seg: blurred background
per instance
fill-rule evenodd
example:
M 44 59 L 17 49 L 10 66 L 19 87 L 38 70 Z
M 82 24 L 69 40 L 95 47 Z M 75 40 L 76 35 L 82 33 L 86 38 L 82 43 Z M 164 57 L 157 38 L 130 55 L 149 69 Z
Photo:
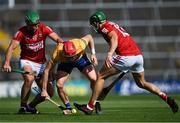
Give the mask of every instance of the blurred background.
M 107 45 L 103 38 L 99 35 L 93 32 L 89 25 L 88 19 L 93 12 L 100 10 L 104 12 L 107 16 L 108 20 L 116 22 L 124 28 L 131 35 L 142 50 L 144 55 L 145 65 L 144 64 L 145 69 L 146 79 L 156 84 L 164 91 L 172 93 L 180 93 L 180 16 L 180 0 L 0 0 L 0 55 L 3 62 L 6 50 L 12 37 L 20 27 L 24 25 L 24 15 L 29 9 L 35 10 L 39 13 L 41 21 L 51 27 L 65 40 L 75 37 L 80 37 L 89 33 L 93 35 L 95 41 L 97 56 L 99 61 L 99 65 L 96 70 L 99 70 L 106 56 L 107 49 Z M 20 74 L 16 73 L 6 73 L 0 72 L 0 97 L 13 96 L 19 96 L 23 80 Z M 75 68 L 70 79 L 66 84 L 67 91 L 72 95 L 85 95 L 90 94 L 89 83 L 83 75 Z M 138 94 L 147 93 L 147 92 L 137 87 L 133 81 L 131 74 L 127 74 L 122 80 L 121 79 L 112 91 L 112 93 L 123 95 Z M 18 48 L 13 55 L 12 61 L 11 61 L 13 68 L 18 68 L 19 50 Z M 46 50 L 48 59 L 55 45 L 50 39 L 47 39 Z M 106 81 L 106 85 L 116 78 L 114 76 Z

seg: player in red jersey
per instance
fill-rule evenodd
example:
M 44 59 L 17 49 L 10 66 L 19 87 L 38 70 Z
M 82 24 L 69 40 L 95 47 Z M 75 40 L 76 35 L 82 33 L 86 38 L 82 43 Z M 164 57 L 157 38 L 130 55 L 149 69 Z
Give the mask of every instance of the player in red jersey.
M 105 14 L 102 12 L 98 11 L 93 14 L 90 18 L 90 24 L 95 30 L 97 32 L 101 34 L 109 45 L 109 48 L 105 62 L 99 73 L 97 82 L 96 82 L 94 90 L 88 104 L 82 105 L 75 103 L 74 104 L 78 109 L 89 115 L 92 114 L 94 108 L 94 104 L 95 104 L 98 97 L 103 88 L 105 79 L 106 79 L 121 72 L 127 72 L 127 71 L 131 72 L 136 83 L 139 87 L 147 90 L 148 91 L 157 95 L 165 101 L 170 107 L 174 113 L 178 112 L 178 106 L 174 99 L 173 99 L 163 92 L 155 85 L 146 81 L 144 75 L 143 58 L 142 53 L 138 47 L 135 42 L 127 32 L 121 27 L 115 23 L 108 21 L 107 20 Z
M 6 55 L 5 62 L 3 66 L 3 70 L 6 72 L 11 72 L 11 67 L 10 63 L 13 52 L 15 48 L 16 48 L 19 44 L 21 49 L 20 58 L 20 68 L 24 70 L 24 71 L 33 72 L 35 71 L 38 75 L 38 77 L 35 77 L 31 75 L 26 74 L 23 75 L 24 81 L 21 92 L 21 102 L 20 106 L 19 113 L 28 113 L 26 112 L 34 113 L 38 113 L 38 112 L 35 107 L 38 103 L 43 101 L 44 100 L 37 95 L 34 101 L 33 101 L 28 105 L 27 103 L 30 95 L 31 85 L 35 79 L 37 83 L 40 87 L 40 83 L 38 82 L 40 79 L 41 74 L 42 74 L 45 67 L 46 60 L 45 55 L 45 43 L 47 36 L 51 38 L 54 42 L 58 43 L 62 43 L 63 41 L 50 27 L 40 22 L 40 19 L 38 13 L 30 10 L 26 13 L 25 20 L 26 26 L 21 27 L 14 36 L 7 50 Z M 53 93 L 49 94 L 52 95 L 52 94 Z

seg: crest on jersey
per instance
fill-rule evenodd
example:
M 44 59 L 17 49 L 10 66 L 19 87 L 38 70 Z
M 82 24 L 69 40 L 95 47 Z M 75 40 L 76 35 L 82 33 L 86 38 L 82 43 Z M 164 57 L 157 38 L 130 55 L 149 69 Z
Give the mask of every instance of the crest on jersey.
M 40 33 L 40 34 L 37 36 L 41 38 L 42 37 L 44 36 Z
M 102 32 L 106 34 L 108 33 L 108 30 L 105 28 L 104 29 L 103 27 Z

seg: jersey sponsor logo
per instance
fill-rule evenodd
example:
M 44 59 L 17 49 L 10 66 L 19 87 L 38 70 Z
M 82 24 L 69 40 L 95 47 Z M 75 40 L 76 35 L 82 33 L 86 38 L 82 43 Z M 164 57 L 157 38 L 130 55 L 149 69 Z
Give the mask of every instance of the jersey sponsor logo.
M 108 30 L 105 28 L 103 28 L 102 31 L 103 33 L 107 34 Z
M 39 51 L 39 50 L 44 48 L 44 46 L 43 41 L 41 41 L 36 43 L 30 44 L 26 44 L 27 49 L 29 49 L 35 52 Z

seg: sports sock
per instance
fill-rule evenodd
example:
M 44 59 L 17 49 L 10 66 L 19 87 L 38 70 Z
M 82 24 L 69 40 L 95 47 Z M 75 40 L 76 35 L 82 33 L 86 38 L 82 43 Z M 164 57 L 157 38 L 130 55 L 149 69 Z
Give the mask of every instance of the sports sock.
M 167 102 L 167 98 L 168 98 L 167 94 L 163 92 L 160 92 L 160 95 L 159 95 L 163 100 Z
M 87 107 L 89 110 L 93 110 L 94 106 L 94 105 L 93 101 L 90 100 L 87 105 Z
M 69 102 L 65 104 L 66 108 L 71 108 L 71 106 Z

